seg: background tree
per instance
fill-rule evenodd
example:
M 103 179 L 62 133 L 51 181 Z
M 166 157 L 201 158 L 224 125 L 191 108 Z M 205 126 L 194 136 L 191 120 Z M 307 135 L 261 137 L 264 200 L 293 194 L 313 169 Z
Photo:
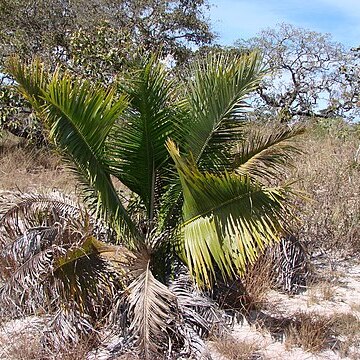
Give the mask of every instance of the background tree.
M 57 0 L 16 1 L 8 0 L 0 0 L 0 69 L 4 77 L 0 90 L 0 125 L 15 134 L 41 141 L 41 130 L 29 115 L 29 106 L 18 99 L 16 94 L 9 87 L 9 82 L 3 68 L 4 62 L 8 56 L 15 53 L 24 58 L 30 58 L 38 54 L 53 69 L 59 63 L 78 75 L 105 83 L 113 82 L 117 73 L 131 62 L 138 51 L 145 52 L 156 51 L 165 56 L 170 55 L 177 61 L 184 62 L 191 52 L 191 46 L 211 43 L 214 36 L 206 18 L 207 0 L 174 0 L 170 1 L 140 0 L 135 1 L 123 0 L 110 1 L 84 0 L 67 1 Z
M 263 54 L 266 66 L 270 69 L 270 73 L 262 82 L 258 90 L 259 97 L 254 100 L 254 104 L 258 113 L 269 113 L 279 116 L 283 120 L 288 120 L 294 117 L 334 117 L 338 116 L 350 118 L 358 113 L 359 89 L 359 83 L 356 79 L 357 69 L 355 52 L 348 50 L 342 45 L 333 41 L 329 34 L 322 34 L 300 28 L 287 24 L 282 24 L 276 28 L 262 31 L 258 36 L 248 40 L 237 41 L 237 45 L 243 49 L 259 49 Z
M 83 30 L 91 34 L 99 26 L 106 22 L 110 29 L 117 31 L 117 36 L 132 45 L 144 47 L 155 51 L 161 49 L 167 54 L 171 54 L 178 60 L 187 53 L 191 44 L 199 45 L 209 43 L 214 38 L 205 15 L 208 6 L 206 0 L 175 0 L 167 1 L 143 0 L 131 1 L 127 0 L 101 1 L 89 0 L 62 1 L 38 0 L 34 1 L 20 0 L 15 2 L 11 0 L 1 0 L 0 7 L 1 53 L 6 56 L 14 52 L 22 56 L 40 55 L 51 58 L 53 63 L 71 58 L 71 38 L 76 31 Z M 119 51 L 123 49 L 112 49 Z

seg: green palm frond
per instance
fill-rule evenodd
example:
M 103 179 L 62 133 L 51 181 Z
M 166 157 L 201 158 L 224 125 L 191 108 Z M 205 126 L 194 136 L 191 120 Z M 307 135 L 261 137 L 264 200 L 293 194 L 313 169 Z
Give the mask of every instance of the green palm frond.
M 188 152 L 190 151 L 199 167 L 204 170 L 221 171 L 232 168 L 234 155 L 232 151 L 235 144 L 243 138 L 243 115 L 247 106 L 244 99 L 251 91 L 255 90 L 263 75 L 261 68 L 261 60 L 256 52 L 249 55 L 237 56 L 226 54 L 213 54 L 204 59 L 198 61 L 189 71 L 188 78 L 185 82 L 185 98 L 180 104 L 177 114 L 177 121 L 173 138 L 179 141 L 181 146 Z M 174 218 L 179 217 L 181 188 L 177 178 L 173 177 L 172 184 L 162 199 L 162 216 L 165 223 L 173 223 Z
M 40 105 L 39 114 L 46 122 L 50 129 L 50 134 L 57 146 L 67 154 L 75 165 L 77 173 L 88 185 L 90 195 L 95 193 L 96 199 L 96 210 L 98 214 L 104 216 L 109 222 L 125 228 L 124 234 L 128 237 L 140 236 L 135 226 L 129 217 L 117 193 L 111 180 L 109 166 L 105 146 L 105 141 L 114 123 L 127 106 L 127 100 L 122 96 L 115 101 L 114 89 L 105 90 L 100 86 L 93 86 L 87 81 L 76 80 L 66 73 L 55 72 L 48 83 L 39 80 L 39 67 L 35 61 L 32 66 L 26 67 L 18 59 L 13 59 L 9 68 L 19 85 L 20 89 Z
M 266 246 L 278 240 L 286 222 L 286 214 L 290 211 L 287 200 L 288 196 L 286 188 L 265 188 L 259 184 L 254 182 L 247 176 L 240 176 L 226 172 L 221 175 L 200 172 L 194 163 L 182 159 L 174 143 L 169 141 L 167 145 L 170 153 L 174 160 L 180 176 L 184 196 L 183 215 L 184 222 L 181 228 L 181 254 L 198 284 L 210 286 L 213 280 L 216 266 L 220 270 L 224 277 L 231 277 L 235 274 L 244 272 L 247 265 L 253 263 Z
M 131 79 L 123 81 L 120 87 L 128 96 L 130 105 L 121 117 L 122 121 L 114 132 L 109 146 L 113 157 L 112 168 L 113 173 L 131 190 L 138 194 L 146 207 L 148 217 L 151 222 L 154 216 L 155 195 L 162 191 L 158 183 L 160 175 L 163 179 L 169 160 L 169 155 L 165 147 L 166 138 L 173 132 L 173 124 L 175 111 L 171 100 L 173 96 L 173 83 L 167 79 L 167 74 L 163 66 L 152 59 L 144 65 L 142 69 L 131 74 Z
M 140 275 L 128 286 L 129 295 L 127 300 L 129 305 L 129 310 L 131 321 L 129 332 L 136 340 L 136 345 L 139 348 L 144 359 L 162 358 L 167 345 L 168 339 L 175 331 L 175 327 L 177 316 L 177 303 L 175 295 L 163 284 L 154 277 L 149 267 L 150 263 L 148 262 Z
M 18 90 L 29 102 L 33 106 L 36 111 L 41 111 L 41 107 L 44 102 L 42 98 L 43 94 L 43 90 L 46 88 L 50 81 L 51 77 L 45 67 L 38 57 L 29 64 L 22 62 L 18 56 L 12 56 L 8 61 L 6 68 L 10 74 L 14 77 L 18 84 Z
M 292 128 L 288 127 L 281 129 L 274 129 L 270 131 L 270 135 L 259 132 L 250 132 L 245 141 L 238 145 L 233 166 L 236 172 L 241 175 L 247 174 L 268 180 L 273 179 L 280 178 L 284 171 L 284 168 L 291 166 L 293 162 L 293 156 L 301 154 L 302 150 L 298 147 L 295 141 L 297 137 L 305 132 L 304 126 L 296 126 Z
M 249 55 L 236 56 L 227 54 L 216 54 L 200 61 L 196 64 L 186 85 L 188 90 L 185 105 L 188 111 L 188 122 L 181 125 L 186 133 L 185 140 L 195 160 L 205 168 L 213 167 L 219 164 L 224 168 L 228 163 L 228 151 L 233 144 L 242 138 L 242 128 L 243 113 L 246 108 L 243 98 L 256 89 L 263 74 L 261 70 L 261 62 L 257 52 Z
M 127 213 L 115 189 L 110 177 L 110 172 L 104 146 L 105 140 L 111 128 L 127 105 L 124 96 L 114 102 L 114 91 L 106 91 L 98 87 L 93 87 L 87 82 L 78 82 L 65 75 L 62 79 L 55 77 L 50 84 L 45 97 L 47 105 L 45 111 L 47 120 L 51 125 L 51 133 L 57 145 L 69 155 L 78 169 L 78 173 L 88 182 L 90 189 L 96 190 L 97 200 L 97 211 L 111 222 L 117 223 L 121 226 L 125 226 L 129 234 L 136 235 L 136 228 Z

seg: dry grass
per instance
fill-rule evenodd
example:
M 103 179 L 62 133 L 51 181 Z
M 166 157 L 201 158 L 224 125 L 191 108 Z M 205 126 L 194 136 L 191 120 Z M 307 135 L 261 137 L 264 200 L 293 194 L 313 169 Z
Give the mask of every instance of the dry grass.
M 285 347 L 287 350 L 295 346 L 300 346 L 306 351 L 314 353 L 320 352 L 326 348 L 331 347 L 331 343 L 334 333 L 332 328 L 333 322 L 331 318 L 314 313 L 309 313 L 299 312 L 295 314 L 294 319 L 287 329 L 285 331 Z
M 84 360 L 92 347 L 91 341 L 87 340 L 83 340 L 76 344 L 64 344 L 65 346 L 60 350 L 44 345 L 42 341 L 41 333 L 35 332 L 32 333 L 33 328 L 30 331 L 26 330 L 17 331 L 13 332 L 9 335 L 0 337 L 0 358 L 3 360 L 51 360 L 55 359 L 70 360 Z
M 355 350 L 360 348 L 360 322 L 359 318 L 352 314 L 348 313 L 337 313 L 327 316 L 314 313 L 310 313 L 298 312 L 290 325 L 285 331 L 285 348 L 288 349 L 295 346 L 300 346 L 306 351 L 316 353 L 328 348 L 338 351 L 340 356 L 347 356 L 351 358 L 357 359 L 360 354 Z
M 354 312 L 360 312 L 360 303 L 352 303 L 351 305 L 350 303 L 351 310 Z
M 334 126 L 329 129 L 317 125 L 310 129 L 308 133 L 304 138 L 304 144 L 307 154 L 301 157 L 296 163 L 296 170 L 292 176 L 296 179 L 300 179 L 297 186 L 309 195 L 312 200 L 301 205 L 299 213 L 302 224 L 299 238 L 309 244 L 314 250 L 319 249 L 343 255 L 360 251 L 360 166 L 359 159 L 354 159 L 360 142 L 360 133 L 358 128 L 353 127 L 344 128 L 345 125 Z
M 336 334 L 340 336 L 341 340 L 339 344 L 339 352 L 342 357 L 346 356 L 351 358 L 358 359 L 360 356 L 360 354 L 353 349 L 360 349 L 360 319 L 354 315 L 349 313 L 335 314 L 332 319 L 333 324 L 333 328 Z
M 34 337 L 30 338 L 28 334 L 19 333 L 15 334 L 14 333 L 12 338 L 6 337 L 0 337 L 0 358 L 8 360 L 28 360 L 32 359 L 36 360 L 45 359 L 49 358 L 44 350 L 41 345 L 39 338 Z
M 261 349 L 260 345 L 256 341 L 250 340 L 242 340 L 236 339 L 228 334 L 227 336 L 213 340 L 211 343 L 211 346 L 218 354 L 227 359 L 236 360 L 249 360 L 258 358 L 257 354 Z
M 335 297 L 336 288 L 333 283 L 332 283 L 328 281 L 320 281 L 309 285 L 307 289 L 308 299 L 307 298 L 308 305 L 318 304 L 323 302 L 324 301 L 333 301 Z
M 307 195 L 310 200 L 298 204 L 297 218 L 301 221 L 297 237 L 301 241 L 309 245 L 309 250 L 322 250 L 342 255 L 360 252 L 360 159 L 359 155 L 360 133 L 360 125 L 350 125 L 340 120 L 329 119 L 309 122 L 306 134 L 298 138 L 298 146 L 307 153 L 297 156 L 294 160 L 295 169 L 284 173 L 284 178 L 290 181 L 296 181 L 295 187 Z M 267 124 L 251 124 L 250 128 L 266 133 L 270 132 L 276 124 L 271 123 Z M 298 221 L 294 221 L 294 228 L 298 228 Z
M 246 291 L 246 295 L 243 300 L 244 304 L 244 308 L 247 310 L 258 310 L 262 308 L 266 305 L 267 301 L 267 297 L 269 293 L 274 287 L 273 269 L 273 265 L 270 259 L 265 255 L 261 256 L 255 264 L 249 268 L 242 278 L 242 282 Z
M 38 149 L 18 143 L 19 141 L 8 136 L 4 136 L 0 142 L 0 190 L 19 190 L 23 192 L 34 191 L 40 192 L 44 190 L 54 189 L 58 189 L 66 192 L 70 192 L 74 191 L 76 183 L 73 176 L 65 169 L 59 156 L 56 155 L 55 152 L 48 149 Z

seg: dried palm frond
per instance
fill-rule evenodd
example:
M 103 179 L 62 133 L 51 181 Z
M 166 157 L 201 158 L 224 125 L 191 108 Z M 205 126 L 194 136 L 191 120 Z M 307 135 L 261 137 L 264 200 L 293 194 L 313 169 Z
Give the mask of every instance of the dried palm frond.
M 276 284 L 285 292 L 293 293 L 297 293 L 306 287 L 307 280 L 310 274 L 310 264 L 308 251 L 304 243 L 300 242 L 295 236 L 292 235 L 282 238 L 281 242 L 272 248 L 269 248 L 265 256 L 268 257 L 272 264 L 272 271 L 274 275 Z
M 179 274 L 177 278 L 170 282 L 169 288 L 177 296 L 178 305 L 185 323 L 196 330 L 197 333 L 207 336 L 211 333 L 222 331 L 227 326 L 227 322 L 225 318 L 225 314 L 219 309 L 218 305 L 214 302 L 204 293 L 197 289 L 192 280 L 189 274 Z
M 175 326 L 178 314 L 176 296 L 163 284 L 154 278 L 148 263 L 141 275 L 136 278 L 128 287 L 129 295 L 127 299 L 129 306 L 129 316 L 131 319 L 131 324 L 128 332 L 135 338 L 135 343 L 146 360 L 155 358 L 154 356 L 164 357 L 164 344 L 167 344 L 168 338 L 175 335 Z
M 8 263 L 8 274 L 3 274 L 2 279 L 3 284 L 0 288 L 0 317 L 13 316 L 17 316 L 27 314 L 33 314 L 40 310 L 46 310 L 48 302 L 46 289 L 49 286 L 45 280 L 49 275 L 49 271 L 51 271 L 54 256 L 64 253 L 64 250 L 57 246 L 52 246 L 47 249 L 31 257 L 19 266 L 10 267 Z
M 119 355 L 134 351 L 143 359 L 211 359 L 207 353 L 204 338 L 213 333 L 224 330 L 227 326 L 223 316 L 223 312 L 218 309 L 217 305 L 197 289 L 188 274 L 182 274 L 170 282 L 169 286 L 164 285 L 156 279 L 151 269 L 149 254 L 144 253 L 142 257 L 138 256 L 137 262 L 133 264 L 131 272 L 133 280 L 125 290 L 117 294 L 116 304 L 113 308 L 109 325 L 109 330 L 111 342 L 107 345 L 103 344 L 103 348 L 112 348 L 112 355 Z
M 59 193 L 55 192 L 49 194 L 35 194 L 13 193 L 13 201 L 9 202 L 9 198 L 0 198 L 0 226 L 10 238 L 18 237 L 31 228 L 42 226 L 51 226 L 57 222 L 64 222 L 64 218 L 79 218 L 81 214 L 84 210 L 69 197 Z
M 136 259 L 135 255 L 122 246 L 111 245 L 95 239 L 94 234 L 104 239 L 109 233 L 105 227 L 94 219 L 83 209 L 67 198 L 56 194 L 46 195 L 22 195 L 17 196 L 11 207 L 7 206 L 0 221 L 1 238 L 0 255 L 1 262 L 0 273 L 0 314 L 2 318 L 41 313 L 54 314 L 54 320 L 60 339 L 72 327 L 79 333 L 85 334 L 94 330 L 93 326 L 108 313 L 116 293 L 124 286 L 131 263 Z M 74 334 L 68 337 L 72 341 L 76 338 Z M 65 324 L 67 328 L 61 329 L 61 324 Z
M 97 332 L 90 317 L 85 314 L 70 310 L 66 310 L 61 308 L 51 315 L 47 321 L 47 331 L 43 333 L 42 341 L 52 345 L 52 347 L 58 350 L 68 347 L 68 343 L 76 343 L 78 342 L 87 335 L 91 334 L 96 336 Z

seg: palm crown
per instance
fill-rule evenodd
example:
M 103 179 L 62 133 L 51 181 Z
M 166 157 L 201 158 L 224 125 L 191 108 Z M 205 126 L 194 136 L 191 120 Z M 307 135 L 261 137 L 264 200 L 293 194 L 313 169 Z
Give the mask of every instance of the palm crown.
M 290 141 L 301 129 L 285 129 L 269 135 L 258 135 L 244 140 L 244 98 L 256 88 L 263 75 L 258 53 L 239 56 L 218 54 L 194 63 L 181 80 L 171 78 L 165 66 L 155 59 L 145 60 L 129 74 L 123 76 L 118 85 L 107 89 L 73 77 L 59 69 L 51 76 L 37 60 L 28 66 L 14 58 L 9 64 L 9 70 L 16 80 L 21 91 L 47 125 L 50 137 L 66 158 L 82 184 L 86 203 L 91 212 L 111 229 L 113 245 L 108 245 L 91 235 L 76 240 L 76 248 L 57 254 L 57 271 L 86 254 L 88 258 L 94 253 L 112 264 L 112 270 L 127 290 L 129 307 L 132 317 L 130 329 L 138 331 L 137 340 L 147 358 L 157 351 L 155 334 L 165 327 L 164 317 L 175 298 L 174 292 L 167 288 L 170 278 L 174 276 L 175 263 L 184 263 L 199 288 L 213 286 L 218 273 L 227 279 L 242 273 L 267 246 L 278 240 L 286 228 L 286 221 L 291 209 L 289 198 L 291 191 L 288 187 L 267 187 L 267 180 L 277 175 L 288 163 L 292 154 L 299 151 Z M 124 196 L 115 185 L 115 179 L 127 188 Z

